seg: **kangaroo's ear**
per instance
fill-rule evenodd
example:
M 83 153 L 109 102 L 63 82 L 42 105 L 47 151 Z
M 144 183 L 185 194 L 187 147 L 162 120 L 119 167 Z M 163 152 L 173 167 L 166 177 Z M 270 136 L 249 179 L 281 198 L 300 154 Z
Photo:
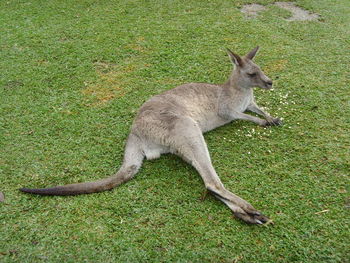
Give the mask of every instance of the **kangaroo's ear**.
M 251 60 L 254 58 L 259 49 L 259 46 L 257 46 L 257 47 L 251 50 L 246 56 L 246 58 L 250 59 Z
M 230 50 L 227 47 L 227 52 L 230 58 L 230 59 L 234 65 L 235 64 L 237 66 L 243 66 L 243 62 L 242 58 L 238 55 L 234 53 Z

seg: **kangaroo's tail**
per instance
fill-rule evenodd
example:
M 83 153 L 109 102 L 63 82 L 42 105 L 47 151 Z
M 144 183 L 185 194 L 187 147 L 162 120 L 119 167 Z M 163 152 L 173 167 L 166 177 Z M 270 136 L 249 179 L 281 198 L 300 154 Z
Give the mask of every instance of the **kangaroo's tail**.
M 126 146 L 123 164 L 119 171 L 114 175 L 110 177 L 96 181 L 92 182 L 79 183 L 53 187 L 47 188 L 22 188 L 18 190 L 27 193 L 42 195 L 72 195 L 87 194 L 105 191 L 110 190 L 123 183 L 128 181 L 133 178 L 133 177 L 141 166 L 144 156 L 144 155 L 140 147 L 139 139 L 135 135 L 131 134 L 128 139 Z

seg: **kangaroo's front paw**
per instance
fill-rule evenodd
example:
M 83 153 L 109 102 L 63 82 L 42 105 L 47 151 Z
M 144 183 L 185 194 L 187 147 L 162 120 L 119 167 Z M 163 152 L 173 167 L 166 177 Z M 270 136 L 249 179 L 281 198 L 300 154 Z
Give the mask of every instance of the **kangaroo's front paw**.
M 255 210 L 249 210 L 251 211 L 244 210 L 244 212 L 234 212 L 234 215 L 235 217 L 240 219 L 247 223 L 252 224 L 264 224 L 270 221 L 268 217 L 260 213 L 259 211 Z
M 279 126 L 284 124 L 283 123 L 281 119 L 279 118 L 273 118 L 273 125 Z
M 279 118 L 270 118 L 269 120 L 268 118 L 263 126 L 279 126 L 283 124 L 281 119 Z

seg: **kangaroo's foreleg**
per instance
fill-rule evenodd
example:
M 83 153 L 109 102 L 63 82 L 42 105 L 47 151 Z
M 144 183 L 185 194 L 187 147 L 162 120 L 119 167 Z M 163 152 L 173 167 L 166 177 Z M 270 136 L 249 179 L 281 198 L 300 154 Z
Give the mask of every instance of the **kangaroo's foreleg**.
M 231 117 L 232 120 L 238 119 L 240 120 L 244 120 L 253 122 L 261 126 L 266 126 L 268 125 L 268 121 L 251 115 L 239 112 L 233 112 L 230 117 Z
M 281 125 L 282 123 L 282 121 L 278 118 L 274 118 L 271 116 L 257 105 L 254 101 L 253 103 L 250 104 L 247 109 L 248 110 L 264 117 L 268 123 L 268 125 Z
M 235 216 L 248 223 L 257 224 L 261 224 L 267 222 L 268 218 L 263 215 L 258 211 L 249 203 L 243 199 L 227 190 L 223 185 L 215 170 L 212 165 L 208 150 L 201 131 L 195 122 L 184 118 L 180 124 L 178 124 L 174 132 L 176 134 L 172 145 L 178 155 L 179 155 L 194 166 L 199 173 L 203 180 L 207 189 L 216 197 L 223 202 L 233 211 Z

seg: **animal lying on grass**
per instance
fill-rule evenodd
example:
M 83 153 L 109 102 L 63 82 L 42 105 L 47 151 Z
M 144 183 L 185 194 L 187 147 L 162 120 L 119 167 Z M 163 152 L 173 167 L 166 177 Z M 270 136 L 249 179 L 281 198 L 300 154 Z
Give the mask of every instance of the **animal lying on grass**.
M 195 167 L 204 182 L 206 189 L 230 208 L 236 217 L 248 223 L 255 224 L 263 224 L 269 221 L 268 217 L 259 212 L 249 203 L 225 188 L 212 165 L 206 143 L 202 134 L 237 119 L 251 121 L 261 126 L 281 125 L 280 119 L 272 117 L 257 106 L 254 99 L 253 87 L 259 87 L 263 89 L 272 89 L 272 82 L 252 60 L 260 47 L 256 47 L 246 55 L 242 57 L 228 50 L 228 54 L 235 67 L 226 83 L 218 85 L 203 83 L 188 83 L 154 96 L 142 105 L 132 125 L 126 144 L 122 166 L 116 174 L 110 177 L 93 182 L 79 183 L 41 189 L 21 188 L 20 190 L 27 193 L 43 195 L 73 195 L 94 193 L 109 190 L 133 178 L 141 166 L 144 158 L 149 159 L 159 158 L 161 154 L 170 153 L 176 154 Z M 247 110 L 255 113 L 264 117 L 264 119 L 245 114 Z

